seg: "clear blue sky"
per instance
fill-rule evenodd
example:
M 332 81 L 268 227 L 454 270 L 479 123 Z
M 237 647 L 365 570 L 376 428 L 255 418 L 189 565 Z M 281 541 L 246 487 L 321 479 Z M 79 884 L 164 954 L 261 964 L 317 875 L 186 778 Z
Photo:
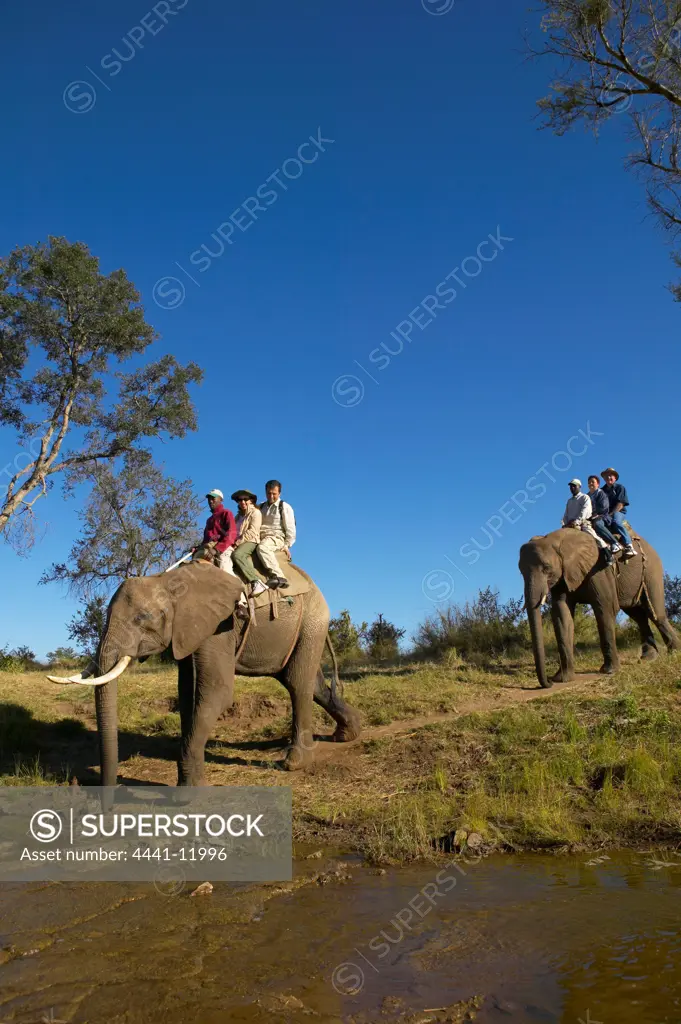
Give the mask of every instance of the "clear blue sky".
M 198 491 L 246 486 L 262 493 L 265 478 L 281 477 L 299 524 L 296 558 L 319 582 L 334 613 L 347 606 L 359 620 L 381 613 L 410 630 L 437 605 L 426 596 L 463 600 L 490 583 L 506 597 L 521 593 L 516 553 L 524 539 L 558 525 L 572 478 L 615 465 L 630 490 L 632 521 L 658 549 L 671 573 L 679 573 L 678 383 L 680 310 L 664 287 L 674 273 L 662 235 L 648 217 L 640 184 L 623 169 L 624 122 L 614 119 L 598 142 L 581 130 L 561 140 L 536 129 L 534 101 L 545 92 L 551 67 L 523 63 L 522 32 L 538 22 L 523 0 L 459 0 L 438 16 L 417 0 L 348 0 L 335 4 L 170 0 L 154 9 L 141 2 L 49 4 L 38 0 L 4 9 L 0 67 L 5 93 L 1 252 L 55 234 L 86 241 L 107 271 L 123 266 L 141 291 L 149 319 L 163 337 L 149 353 L 197 360 L 206 370 L 205 384 L 195 393 L 201 430 L 163 450 L 167 471 L 194 479 Z M 66 639 L 65 623 L 76 606 L 58 586 L 36 587 L 43 568 L 65 556 L 78 528 L 74 508 L 55 492 L 37 506 L 46 532 L 27 560 L 0 549 L 3 589 L 0 643 L 29 644 L 41 655 Z M 445 280 L 496 229 L 514 241 L 481 250 L 490 262 L 468 262 L 453 302 Z M 589 423 L 594 443 L 563 472 L 551 468 L 551 459 Z M 535 503 L 514 514 L 507 502 L 547 462 Z M 483 526 L 503 506 L 510 518 L 474 565 L 472 537 L 487 548 Z M 211 235 L 221 224 L 231 243 L 207 267 L 201 245 L 220 251 Z M 442 283 L 438 295 L 451 301 L 431 319 L 419 304 Z M 284 164 L 317 129 L 328 142 L 301 150 L 309 164 Z M 412 312 L 417 323 L 402 351 L 392 333 Z M 1 465 L 17 453 L 12 433 L 0 433 Z M 261 210 L 249 217 L 241 205 L 260 188 Z M 184 281 L 184 301 L 170 309 L 180 294 L 170 275 Z M 382 342 L 396 355 L 379 358 Z M 445 0 L 423 0 L 434 11 Z

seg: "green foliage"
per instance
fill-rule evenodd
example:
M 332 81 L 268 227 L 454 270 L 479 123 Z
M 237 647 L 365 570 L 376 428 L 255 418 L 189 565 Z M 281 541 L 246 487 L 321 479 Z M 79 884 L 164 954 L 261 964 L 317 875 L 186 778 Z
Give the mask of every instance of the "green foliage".
M 49 491 L 58 472 L 73 487 L 100 465 L 127 453 L 143 450 L 153 437 L 181 437 L 197 427 L 195 413 L 187 388 L 203 376 L 196 363 L 183 367 L 170 355 L 126 373 L 115 370 L 115 366 L 142 354 L 157 336 L 145 319 L 138 293 L 122 269 L 103 275 L 98 262 L 85 245 L 50 236 L 47 242 L 15 249 L 0 264 L 0 423 L 16 430 L 23 454 L 0 502 L 0 532 L 20 551 L 31 543 L 32 505 Z
M 7 645 L 0 649 L 0 671 L 13 672 L 22 672 L 35 666 L 35 654 L 31 649 L 26 646 L 21 646 L 11 649 Z
M 85 660 L 74 647 L 68 646 L 59 646 L 53 651 L 47 653 L 47 660 L 50 666 L 60 666 L 72 668 L 80 667 Z
M 512 599 L 502 605 L 499 600 L 499 593 L 488 587 L 480 591 L 472 603 L 466 602 L 463 606 L 453 605 L 428 616 L 418 628 L 413 638 L 413 652 L 417 658 L 441 660 L 453 649 L 464 658 L 471 660 L 474 655 L 500 655 L 515 649 L 529 649 L 529 633 L 524 619 L 523 602 L 519 599 Z
M 69 638 L 75 641 L 81 651 L 90 657 L 94 657 L 99 641 L 104 629 L 108 604 L 107 597 L 97 596 L 85 602 L 78 613 L 71 618 L 68 627 Z
M 664 584 L 665 604 L 668 616 L 673 621 L 681 623 L 681 576 L 672 577 L 665 572 L 664 579 Z
M 406 633 L 406 629 L 401 629 L 392 623 L 384 619 L 383 615 L 379 614 L 376 620 L 364 631 L 363 635 L 368 655 L 373 662 L 380 663 L 397 660 L 399 654 L 399 641 Z
M 161 572 L 196 543 L 196 521 L 204 502 L 195 496 L 190 480 L 178 481 L 164 475 L 146 452 L 134 451 L 125 456 L 120 471 L 116 474 L 109 465 L 98 466 L 88 475 L 92 488 L 87 502 L 78 514 L 82 525 L 82 533 L 71 549 L 68 563 L 53 564 L 42 576 L 40 583 L 57 581 L 67 583 L 73 591 L 87 598 L 100 589 L 109 595 L 125 578 Z
M 353 623 L 350 613 L 346 608 L 340 612 L 338 616 L 330 620 L 329 632 L 334 649 L 340 663 L 357 662 L 364 660 L 364 652 L 361 646 L 361 640 L 368 626 L 366 622 L 359 624 Z

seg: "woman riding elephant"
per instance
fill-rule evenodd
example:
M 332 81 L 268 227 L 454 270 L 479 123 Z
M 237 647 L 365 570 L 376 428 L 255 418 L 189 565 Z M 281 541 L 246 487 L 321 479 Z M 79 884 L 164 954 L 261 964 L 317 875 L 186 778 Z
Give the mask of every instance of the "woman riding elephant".
M 616 616 L 621 609 L 638 624 L 642 645 L 642 658 L 656 658 L 658 651 L 650 623 L 656 625 L 669 651 L 680 649 L 681 644 L 668 619 L 665 607 L 662 563 L 655 549 L 641 538 L 637 537 L 640 558 L 619 562 L 611 567 L 603 567 L 596 542 L 586 533 L 573 530 L 558 530 L 543 536 L 534 537 L 521 547 L 519 567 L 525 581 L 525 602 L 530 626 L 537 678 L 543 687 L 549 687 L 554 682 L 574 679 L 574 612 L 577 602 L 592 605 L 597 624 L 604 663 L 599 671 L 610 674 L 620 668 L 616 644 Z M 558 672 L 549 680 L 546 672 L 541 610 L 550 592 L 551 598 L 551 614 L 556 635 L 560 665 Z

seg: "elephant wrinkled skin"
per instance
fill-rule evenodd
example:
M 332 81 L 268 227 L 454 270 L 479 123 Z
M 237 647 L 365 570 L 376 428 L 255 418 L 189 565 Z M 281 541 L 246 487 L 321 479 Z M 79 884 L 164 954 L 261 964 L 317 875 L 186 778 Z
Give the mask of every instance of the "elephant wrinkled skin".
M 605 567 L 594 539 L 584 532 L 572 529 L 561 529 L 544 536 L 534 537 L 521 547 L 519 567 L 525 581 L 525 603 L 530 625 L 537 678 L 544 688 L 554 683 L 574 679 L 574 608 L 579 602 L 592 605 L 597 624 L 604 663 L 600 671 L 609 674 L 619 669 L 615 627 L 617 614 L 622 609 L 638 624 L 642 645 L 642 659 L 655 658 L 658 652 L 651 622 L 656 625 L 669 651 L 681 649 L 681 642 L 669 622 L 665 607 L 662 563 L 655 549 L 640 537 L 636 537 L 637 557 L 620 561 L 612 568 Z M 551 592 L 551 615 L 557 640 L 560 668 L 550 681 L 547 677 L 541 619 L 541 606 Z
M 235 671 L 242 675 L 272 675 L 289 691 L 292 707 L 292 739 L 284 767 L 300 769 L 312 761 L 315 747 L 312 725 L 312 705 L 315 700 L 337 723 L 334 739 L 347 742 L 360 734 L 359 715 L 341 697 L 333 683 L 327 686 L 320 665 L 328 632 L 329 612 L 325 599 L 311 579 L 309 592 L 280 603 L 279 617 L 271 619 L 269 607 L 259 609 L 237 663 L 236 652 L 245 625 L 232 614 L 242 589 L 238 579 L 205 562 L 195 562 L 161 575 L 125 580 L 112 599 L 97 655 L 98 671 L 104 675 L 126 658 L 140 658 L 165 651 L 170 645 L 178 664 L 178 684 L 182 739 L 178 768 L 178 785 L 203 785 L 205 746 L 222 711 L 232 704 Z M 117 706 L 117 679 L 96 688 L 96 707 L 103 786 L 116 785 L 118 761 Z

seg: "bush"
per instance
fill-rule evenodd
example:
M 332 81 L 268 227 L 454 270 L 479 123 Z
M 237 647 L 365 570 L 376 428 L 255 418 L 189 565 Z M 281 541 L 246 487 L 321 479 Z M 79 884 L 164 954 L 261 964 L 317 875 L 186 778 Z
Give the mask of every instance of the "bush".
M 89 659 L 80 655 L 73 647 L 65 647 L 61 646 L 52 651 L 47 653 L 48 664 L 52 667 L 61 666 L 67 668 L 79 668 L 85 664 Z
M 399 656 L 399 641 L 405 634 L 406 630 L 398 628 L 390 622 L 384 619 L 382 614 L 378 614 L 377 620 L 363 633 L 368 655 L 373 662 L 380 663 L 397 660 Z
M 337 617 L 331 619 L 329 626 L 329 633 L 339 664 L 345 666 L 349 664 L 362 664 L 366 662 L 366 655 L 361 646 L 361 639 L 368 626 L 366 622 L 359 624 L 353 622 L 349 611 L 346 609 L 341 611 Z
M 36 667 L 35 654 L 31 649 L 26 646 L 20 646 L 10 650 L 7 645 L 0 649 L 0 671 L 13 672 L 21 672 Z
M 512 599 L 504 604 L 499 603 L 499 593 L 488 588 L 480 591 L 474 601 L 461 606 L 453 605 L 430 616 L 419 626 L 413 637 L 413 653 L 416 658 L 442 660 L 453 650 L 469 662 L 478 662 L 481 656 L 498 656 L 516 650 L 531 649 L 529 629 L 524 618 L 523 601 Z

